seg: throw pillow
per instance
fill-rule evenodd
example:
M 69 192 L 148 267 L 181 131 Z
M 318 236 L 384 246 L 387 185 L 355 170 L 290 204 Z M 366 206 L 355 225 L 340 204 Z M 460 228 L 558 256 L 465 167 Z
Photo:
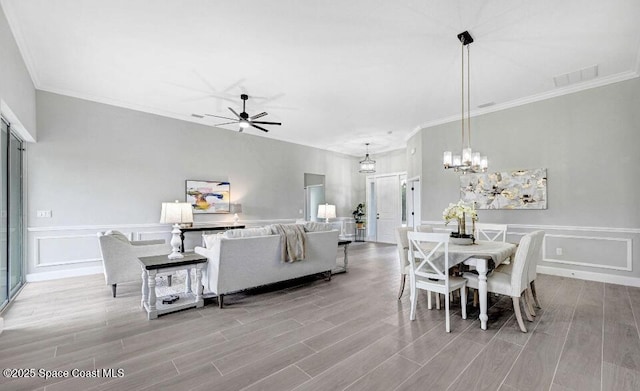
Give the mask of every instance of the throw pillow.
M 203 235 L 203 239 L 205 246 L 205 248 L 210 249 L 214 247 L 215 245 L 220 239 L 224 234 L 222 233 L 219 233 L 215 234 Z
M 331 231 L 333 228 L 332 224 L 328 223 L 316 222 L 309 222 L 305 223 L 304 228 L 306 232 L 316 232 Z
M 272 235 L 272 231 L 268 226 L 263 228 L 236 229 L 229 230 L 224 233 L 224 238 L 240 238 L 251 237 Z

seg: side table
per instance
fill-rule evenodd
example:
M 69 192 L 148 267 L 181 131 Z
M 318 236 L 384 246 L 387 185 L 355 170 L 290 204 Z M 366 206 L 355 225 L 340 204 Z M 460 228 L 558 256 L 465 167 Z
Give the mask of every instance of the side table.
M 363 242 L 365 241 L 366 229 L 365 227 L 361 227 L 361 228 L 356 227 L 355 230 L 355 236 L 354 241 L 357 242 Z
M 194 253 L 185 253 L 183 258 L 177 259 L 169 259 L 167 255 L 152 256 L 139 258 L 142 269 L 142 294 L 141 307 L 147 311 L 149 320 L 156 319 L 160 315 L 192 307 L 199 308 L 204 306 L 202 278 L 202 270 L 207 262 L 207 257 Z M 170 304 L 163 303 L 157 300 L 156 291 L 156 276 L 159 271 L 176 271 L 179 270 L 186 270 L 185 292 L 178 294 L 179 298 L 177 302 Z M 194 295 L 191 288 L 191 283 L 190 272 L 192 268 L 196 268 L 196 294 Z
M 347 270 L 348 264 L 348 249 L 349 245 L 353 242 L 350 240 L 343 240 L 339 239 L 338 244 L 338 246 L 343 246 L 344 248 L 344 262 L 343 266 L 337 266 L 332 270 L 332 274 L 336 274 L 345 273 L 349 270 Z

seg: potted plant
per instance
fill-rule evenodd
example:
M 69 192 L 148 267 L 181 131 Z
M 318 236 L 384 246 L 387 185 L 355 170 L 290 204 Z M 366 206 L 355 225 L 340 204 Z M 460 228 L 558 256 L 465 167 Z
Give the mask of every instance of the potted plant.
M 458 224 L 457 232 L 452 232 L 450 236 L 456 239 L 469 239 L 470 243 L 473 243 L 475 239 L 472 234 L 466 234 L 466 219 L 470 217 L 474 226 L 471 232 L 475 231 L 475 222 L 479 219 L 475 208 L 475 204 L 467 205 L 462 200 L 455 204 L 451 203 L 443 212 L 443 217 L 446 226 L 451 220 L 456 220 Z
M 357 228 L 363 228 L 364 224 L 363 218 L 365 215 L 364 209 L 365 205 L 364 203 L 359 203 L 356 208 L 352 213 L 354 219 L 356 223 Z

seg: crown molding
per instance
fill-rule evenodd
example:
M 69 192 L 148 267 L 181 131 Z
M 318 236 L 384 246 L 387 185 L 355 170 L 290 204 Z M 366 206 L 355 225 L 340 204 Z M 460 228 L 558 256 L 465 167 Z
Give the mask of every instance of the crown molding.
M 537 94 L 484 108 L 471 111 L 470 116 L 475 117 L 486 114 L 500 111 L 536 102 L 554 98 L 586 90 L 620 82 L 636 78 L 640 76 L 640 49 L 637 58 L 636 70 L 624 72 L 605 77 L 593 79 L 589 81 L 568 86 Z M 460 116 L 456 115 L 423 123 L 415 128 L 405 139 L 405 142 L 418 133 L 420 130 L 460 120 Z

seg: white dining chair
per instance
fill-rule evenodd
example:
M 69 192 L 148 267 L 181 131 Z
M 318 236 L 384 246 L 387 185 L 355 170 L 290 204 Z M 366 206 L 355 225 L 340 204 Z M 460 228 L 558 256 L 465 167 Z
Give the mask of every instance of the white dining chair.
M 506 235 L 508 226 L 504 224 L 476 223 L 475 228 L 474 236 L 476 240 L 497 241 L 506 242 Z
M 535 281 L 537 277 L 537 266 L 542 257 L 542 245 L 538 252 L 534 256 L 528 267 L 527 274 L 529 285 L 529 289 L 527 290 L 525 300 L 528 312 L 533 316 L 537 316 L 533 307 L 533 305 L 540 309 L 542 308 L 538 299 L 535 285 Z M 494 269 L 498 272 L 507 273 L 511 273 L 512 268 L 512 264 L 503 264 Z
M 398 295 L 398 301 L 401 298 L 405 287 L 406 276 L 409 272 L 409 264 L 408 255 L 409 243 L 408 239 L 407 234 L 412 229 L 409 227 L 397 227 L 395 231 L 395 235 L 397 248 L 398 257 L 400 274 L 400 287 Z
M 449 275 L 449 254 L 448 250 L 449 240 L 449 235 L 444 233 L 430 233 L 408 232 L 409 248 L 408 254 L 411 295 L 411 303 L 410 320 L 415 320 L 417 303 L 417 290 L 421 289 L 430 292 L 434 292 L 448 296 L 452 291 L 460 290 L 462 313 L 462 318 L 466 320 L 466 294 L 465 290 L 466 282 L 464 278 Z M 445 300 L 445 323 L 446 331 L 450 332 L 449 300 Z M 429 250 L 422 247 L 430 244 Z
M 528 332 L 524 324 L 520 307 L 520 298 L 525 296 L 529 286 L 528 273 L 531 262 L 536 262 L 536 257 L 540 255 L 544 235 L 544 231 L 535 231 L 522 237 L 513 259 L 509 272 L 501 271 L 495 271 L 487 277 L 487 292 L 510 296 L 512 299 L 515 315 L 519 326 L 522 332 Z M 467 285 L 478 290 L 478 275 L 471 273 L 465 273 L 464 276 L 467 280 Z M 528 311 L 525 311 L 529 320 L 533 320 L 528 317 Z

